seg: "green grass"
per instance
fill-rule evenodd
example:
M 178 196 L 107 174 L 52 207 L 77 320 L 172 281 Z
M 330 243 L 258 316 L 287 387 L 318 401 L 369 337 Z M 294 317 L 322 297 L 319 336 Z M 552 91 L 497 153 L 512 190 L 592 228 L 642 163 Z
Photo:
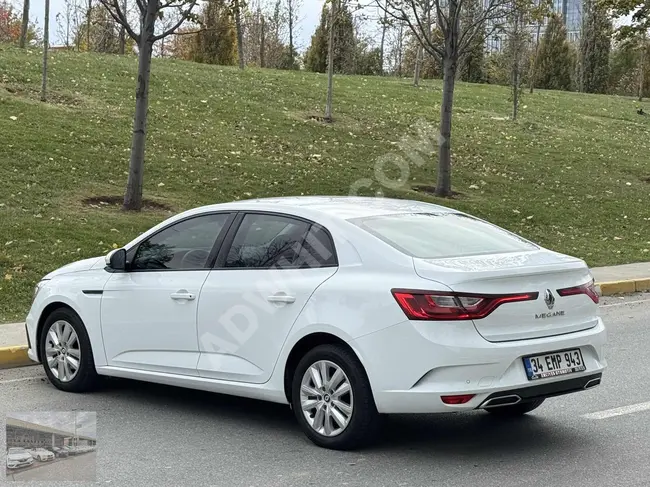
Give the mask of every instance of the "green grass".
M 404 137 L 415 137 L 420 123 L 438 123 L 441 84 L 434 80 L 415 90 L 407 80 L 354 77 L 336 77 L 334 105 L 336 124 L 325 125 L 305 117 L 322 113 L 327 79 L 318 74 L 209 66 L 170 60 L 153 61 L 145 174 L 145 197 L 168 204 L 175 212 L 204 204 L 272 195 L 349 194 L 351 184 L 362 178 L 375 179 L 376 160 L 388 154 L 406 155 L 397 143 Z M 425 165 L 410 164 L 408 179 L 402 187 L 390 189 L 376 183 L 360 192 L 439 202 L 476 214 L 558 251 L 580 256 L 593 266 L 648 260 L 650 244 L 650 175 L 650 118 L 636 115 L 637 102 L 627 98 L 541 91 L 523 97 L 520 121 L 511 122 L 508 88 L 458 83 L 453 124 L 453 186 L 462 196 L 444 202 L 412 190 L 412 184 L 435 184 L 435 155 L 429 156 Z M 121 245 L 171 213 L 159 210 L 127 215 L 111 205 L 83 206 L 84 197 L 123 194 L 128 164 L 136 72 L 136 58 L 55 52 L 50 62 L 51 103 L 39 103 L 41 52 L 0 47 L 0 322 L 23 319 L 29 305 L 33 285 L 43 274 L 73 260 L 102 254 L 112 247 Z M 386 175 L 396 178 L 399 170 L 387 164 Z

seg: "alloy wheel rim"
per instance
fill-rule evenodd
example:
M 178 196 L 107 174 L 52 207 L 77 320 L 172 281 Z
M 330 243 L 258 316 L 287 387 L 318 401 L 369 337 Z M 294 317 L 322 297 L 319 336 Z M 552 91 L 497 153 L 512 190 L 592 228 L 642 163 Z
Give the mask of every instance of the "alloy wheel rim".
M 354 406 L 352 388 L 349 380 L 343 369 L 331 361 L 323 360 L 314 363 L 307 369 L 301 381 L 300 400 L 302 411 L 306 421 L 315 432 L 327 437 L 333 437 L 342 433 L 347 427 L 352 416 Z
M 51 325 L 46 334 L 45 350 L 47 365 L 50 371 L 55 378 L 62 382 L 69 382 L 76 376 L 80 367 L 81 353 L 81 346 L 77 334 L 71 324 L 64 320 L 58 320 Z

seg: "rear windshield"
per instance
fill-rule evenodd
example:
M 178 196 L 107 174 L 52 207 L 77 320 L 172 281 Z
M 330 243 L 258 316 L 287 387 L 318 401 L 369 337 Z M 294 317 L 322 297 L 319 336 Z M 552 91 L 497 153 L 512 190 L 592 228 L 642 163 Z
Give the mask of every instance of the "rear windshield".
M 526 251 L 539 249 L 535 245 L 495 226 L 466 215 L 455 213 L 416 213 L 412 214 L 385 215 L 377 217 L 350 219 L 350 222 L 369 232 L 400 251 L 413 257 L 431 259 Z

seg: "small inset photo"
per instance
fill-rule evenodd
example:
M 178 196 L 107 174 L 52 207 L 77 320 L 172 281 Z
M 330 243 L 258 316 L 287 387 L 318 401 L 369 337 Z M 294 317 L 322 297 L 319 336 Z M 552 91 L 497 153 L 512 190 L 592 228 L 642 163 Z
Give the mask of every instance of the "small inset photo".
M 6 413 L 6 479 L 20 481 L 96 481 L 96 413 L 80 411 L 59 411 L 55 412 L 24 412 Z

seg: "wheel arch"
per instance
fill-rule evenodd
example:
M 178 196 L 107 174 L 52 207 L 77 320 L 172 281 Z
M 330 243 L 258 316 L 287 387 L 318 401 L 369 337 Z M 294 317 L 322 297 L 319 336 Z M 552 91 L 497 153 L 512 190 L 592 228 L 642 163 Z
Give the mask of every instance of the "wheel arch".
M 286 359 L 284 370 L 284 381 L 283 379 L 285 397 L 290 405 L 291 401 L 292 379 L 299 362 L 304 355 L 315 347 L 322 345 L 339 345 L 348 350 L 355 355 L 361 364 L 364 372 L 367 377 L 367 372 L 357 351 L 347 342 L 341 338 L 331 333 L 325 332 L 314 332 L 304 336 L 294 344 Z

